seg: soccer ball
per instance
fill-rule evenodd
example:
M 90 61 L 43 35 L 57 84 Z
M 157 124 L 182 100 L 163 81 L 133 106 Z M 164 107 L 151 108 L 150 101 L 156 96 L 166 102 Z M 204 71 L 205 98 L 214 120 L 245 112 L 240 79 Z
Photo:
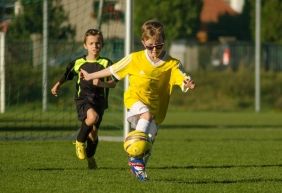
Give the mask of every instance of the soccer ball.
M 138 157 L 142 156 L 147 153 L 151 149 L 152 145 L 152 143 L 150 142 L 147 134 L 143 132 L 136 130 L 130 132 L 129 133 L 124 141 L 124 149 L 127 153 L 130 156 L 134 157 Z

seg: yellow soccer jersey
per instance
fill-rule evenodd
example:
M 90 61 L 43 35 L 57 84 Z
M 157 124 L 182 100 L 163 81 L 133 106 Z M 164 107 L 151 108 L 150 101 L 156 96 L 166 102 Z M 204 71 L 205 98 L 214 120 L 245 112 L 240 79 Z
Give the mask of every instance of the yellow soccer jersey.
M 151 113 L 154 117 L 157 124 L 160 124 L 165 118 L 172 89 L 175 84 L 181 87 L 182 91 L 184 91 L 183 87 L 184 87 L 183 83 L 184 79 L 190 79 L 181 69 L 181 64 L 179 60 L 173 58 L 166 54 L 162 60 L 157 63 L 153 63 L 149 58 L 146 49 L 138 52 L 133 53 L 111 66 L 110 69 L 111 73 L 119 80 L 123 78 L 127 75 L 129 76 L 129 86 L 124 95 L 124 101 L 126 108 L 130 109 L 132 105 L 138 101 L 140 101 L 146 105 L 147 105 Z

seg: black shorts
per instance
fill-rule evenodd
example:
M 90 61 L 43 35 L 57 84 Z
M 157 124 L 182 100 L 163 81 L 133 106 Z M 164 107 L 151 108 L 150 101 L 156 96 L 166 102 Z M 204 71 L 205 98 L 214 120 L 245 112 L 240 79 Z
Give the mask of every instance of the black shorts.
M 89 101 L 86 99 L 76 99 L 75 102 L 76 102 L 76 106 L 78 118 L 80 121 L 84 121 L 86 119 L 87 115 L 87 110 L 92 108 L 93 109 L 96 111 L 99 117 L 99 118 L 96 124 L 95 125 L 97 129 L 98 129 L 102 121 L 103 116 L 105 108 L 104 107 L 104 106 L 99 105 Z

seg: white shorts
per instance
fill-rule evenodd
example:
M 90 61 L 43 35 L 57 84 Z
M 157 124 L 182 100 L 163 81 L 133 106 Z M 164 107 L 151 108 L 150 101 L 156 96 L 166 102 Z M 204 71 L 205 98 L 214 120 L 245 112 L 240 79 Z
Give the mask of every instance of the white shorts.
M 132 106 L 127 112 L 127 120 L 130 124 L 131 128 L 134 128 L 135 129 L 140 116 L 142 114 L 149 111 L 149 109 L 146 105 L 139 101 L 132 105 Z

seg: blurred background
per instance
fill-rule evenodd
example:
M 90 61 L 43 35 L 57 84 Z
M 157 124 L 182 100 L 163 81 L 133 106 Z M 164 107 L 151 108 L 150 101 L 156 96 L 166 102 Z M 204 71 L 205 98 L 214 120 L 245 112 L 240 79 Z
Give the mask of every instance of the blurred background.
M 166 48 L 173 57 L 180 59 L 186 70 L 193 78 L 197 84 L 195 91 L 187 94 L 182 94 L 179 88 L 172 94 L 169 112 L 176 112 L 282 112 L 282 19 L 281 15 L 282 5 L 282 0 L 144 0 L 140 1 L 136 0 L 132 3 L 132 50 L 136 51 L 142 49 L 140 42 L 140 30 L 142 23 L 148 19 L 157 18 L 165 25 L 166 37 Z M 85 54 L 82 41 L 85 31 L 90 28 L 101 28 L 104 35 L 105 44 L 101 55 L 117 61 L 124 56 L 126 24 L 126 0 L 0 0 L 0 24 L 1 28 L 0 48 L 1 64 L 0 73 L 1 77 L 0 120 L 0 128 L 2 132 L 1 139 L 11 138 L 10 131 L 57 130 L 74 130 L 79 127 L 74 103 L 75 81 L 65 83 L 58 97 L 52 96 L 50 92 L 51 87 L 63 74 L 67 64 L 75 58 Z M 102 127 L 110 129 L 123 130 L 123 81 L 119 82 L 117 88 L 111 90 L 110 99 L 110 107 L 106 113 Z M 259 34 L 259 72 L 256 68 L 255 45 L 256 33 L 256 21 L 260 23 Z M 256 16 L 259 3 L 260 17 Z

